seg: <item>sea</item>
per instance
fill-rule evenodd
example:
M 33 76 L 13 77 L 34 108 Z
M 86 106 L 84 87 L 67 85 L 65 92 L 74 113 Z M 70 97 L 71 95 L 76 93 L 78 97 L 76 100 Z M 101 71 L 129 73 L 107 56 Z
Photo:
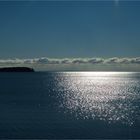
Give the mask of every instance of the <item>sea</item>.
M 136 139 L 140 139 L 140 73 L 134 72 L 35 72 L 27 73 L 29 72 L 9 73 L 11 72 L 4 73 L 0 73 L 0 139 Z

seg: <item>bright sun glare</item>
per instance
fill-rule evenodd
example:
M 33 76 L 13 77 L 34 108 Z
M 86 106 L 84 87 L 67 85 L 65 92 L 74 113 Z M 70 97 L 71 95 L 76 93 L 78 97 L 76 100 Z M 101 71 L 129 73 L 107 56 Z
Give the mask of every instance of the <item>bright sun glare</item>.
M 91 76 L 98 77 L 101 76 L 99 77 L 103 76 L 107 76 L 116 75 L 118 74 L 118 72 L 81 72 L 81 74 L 80 72 L 81 76 L 87 76 L 85 77 Z M 120 72 L 119 74 L 122 74 L 124 72 Z

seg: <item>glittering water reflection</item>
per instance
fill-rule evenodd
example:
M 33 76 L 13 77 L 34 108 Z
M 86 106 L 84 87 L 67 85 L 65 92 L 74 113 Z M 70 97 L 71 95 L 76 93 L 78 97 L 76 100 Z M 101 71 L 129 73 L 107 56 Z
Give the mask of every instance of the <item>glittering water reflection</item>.
M 137 103 L 140 98 L 139 93 L 140 92 L 139 81 L 134 78 L 134 74 L 132 73 L 114 72 L 61 72 L 63 73 L 58 73 L 58 76 L 56 76 L 57 91 L 58 93 L 57 98 L 59 98 L 59 107 L 64 109 L 66 113 L 70 113 L 74 115 L 76 119 L 85 119 L 104 120 L 109 122 L 107 123 L 111 123 L 119 121 L 126 124 L 133 125 L 136 119 L 139 119 L 139 112 L 137 111 L 139 106 L 138 107 Z

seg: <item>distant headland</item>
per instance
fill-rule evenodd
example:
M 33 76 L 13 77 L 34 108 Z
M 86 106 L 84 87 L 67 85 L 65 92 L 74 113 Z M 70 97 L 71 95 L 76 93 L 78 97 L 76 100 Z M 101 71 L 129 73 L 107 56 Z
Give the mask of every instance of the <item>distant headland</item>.
M 0 68 L 0 72 L 35 72 L 33 68 L 25 67 L 2 67 L 4 68 Z

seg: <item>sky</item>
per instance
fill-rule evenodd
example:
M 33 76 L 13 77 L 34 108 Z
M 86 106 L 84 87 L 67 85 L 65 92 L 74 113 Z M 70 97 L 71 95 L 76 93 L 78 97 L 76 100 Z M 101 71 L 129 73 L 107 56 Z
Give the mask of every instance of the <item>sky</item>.
M 85 61 L 85 57 L 87 59 L 93 58 L 98 59 L 110 59 L 117 58 L 117 63 L 122 59 L 128 59 L 132 61 L 137 58 L 136 68 L 139 72 L 140 57 L 139 59 L 140 53 L 140 1 L 123 0 L 97 1 L 92 0 L 86 1 L 82 0 L 72 1 L 65 0 L 61 1 L 58 0 L 54 1 L 42 0 L 44 1 L 31 0 L 23 1 L 4 1 L 0 0 L 0 65 L 3 65 L 6 61 L 5 65 L 8 65 L 7 61 L 13 61 L 22 60 L 22 62 L 26 59 L 30 59 L 30 61 L 35 59 L 42 60 L 44 57 L 46 60 L 51 59 L 57 59 L 60 61 L 67 58 Z M 103 65 L 107 63 L 101 62 L 100 64 Z M 86 62 L 90 65 L 92 63 Z M 46 63 L 49 61 L 45 61 L 45 65 Z M 74 60 L 69 60 L 72 62 Z M 122 65 L 122 61 L 121 64 L 118 65 Z M 126 61 L 124 64 L 126 65 Z

